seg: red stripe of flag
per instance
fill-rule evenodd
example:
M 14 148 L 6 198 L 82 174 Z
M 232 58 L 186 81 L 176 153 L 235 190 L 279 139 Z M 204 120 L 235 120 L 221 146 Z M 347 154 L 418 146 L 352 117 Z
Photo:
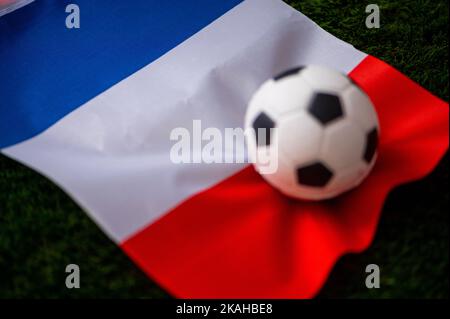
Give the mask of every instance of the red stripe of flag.
M 373 171 L 366 181 L 355 190 L 334 200 L 318 203 L 309 203 L 292 200 L 283 196 L 270 186 L 250 167 L 207 190 L 187 200 L 156 222 L 148 226 L 124 242 L 121 247 L 146 273 L 177 297 L 192 298 L 312 298 L 320 289 L 337 259 L 347 252 L 359 252 L 367 248 L 373 239 L 384 201 L 390 190 L 400 184 L 421 178 L 432 171 L 448 148 L 448 105 L 382 61 L 369 56 L 351 72 L 350 76 L 366 91 L 373 101 L 379 114 L 381 130 L 379 157 Z

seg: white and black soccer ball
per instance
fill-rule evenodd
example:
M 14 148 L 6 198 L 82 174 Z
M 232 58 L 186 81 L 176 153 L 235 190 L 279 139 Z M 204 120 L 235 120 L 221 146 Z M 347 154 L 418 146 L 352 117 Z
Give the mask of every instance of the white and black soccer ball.
M 247 132 L 247 143 L 251 159 L 257 169 L 267 181 L 288 196 L 310 200 L 322 200 L 337 196 L 359 185 L 370 172 L 376 160 L 379 132 L 379 123 L 375 109 L 368 96 L 352 81 L 345 75 L 331 69 L 319 66 L 307 66 L 293 69 L 265 82 L 250 101 L 245 120 Z M 260 161 L 262 152 L 277 162 L 277 169 L 272 173 L 264 173 Z M 271 128 L 275 129 L 270 133 Z

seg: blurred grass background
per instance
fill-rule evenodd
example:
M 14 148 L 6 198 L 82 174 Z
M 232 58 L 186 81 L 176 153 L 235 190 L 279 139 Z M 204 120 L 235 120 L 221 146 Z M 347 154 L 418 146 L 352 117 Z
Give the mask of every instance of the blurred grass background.
M 167 294 L 149 279 L 113 244 L 69 197 L 45 178 L 17 163 L 0 155 L 0 298 L 76 298 L 80 297 L 147 298 L 169 298 Z M 346 256 L 339 261 L 318 298 L 449 298 L 449 257 L 448 154 L 433 173 L 423 180 L 397 188 L 388 198 L 373 245 L 365 253 Z M 447 0 L 411 0 L 397 1 L 379 0 L 375 2 L 381 7 L 381 29 L 369 29 L 365 27 L 365 6 L 371 2 L 352 0 L 303 0 L 305 1 L 285 1 L 304 13 L 326 30 L 362 50 L 386 61 L 444 100 L 448 101 L 448 19 L 449 5 Z M 68 290 L 64 285 L 65 275 L 64 269 L 68 263 L 75 263 L 81 266 L 81 289 Z M 365 276 L 364 269 L 368 263 L 375 263 L 381 266 L 381 289 L 368 290 L 364 284 Z

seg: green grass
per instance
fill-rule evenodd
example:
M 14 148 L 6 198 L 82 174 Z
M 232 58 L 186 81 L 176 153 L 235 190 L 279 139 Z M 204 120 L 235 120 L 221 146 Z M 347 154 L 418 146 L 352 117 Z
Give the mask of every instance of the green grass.
M 169 297 L 166 293 L 144 275 L 97 227 L 69 197 L 45 178 L 21 165 L 1 156 L 0 161 L 0 298 L 41 297 L 117 297 L 152 298 Z M 448 270 L 449 248 L 448 221 L 448 167 L 446 158 L 430 176 L 421 181 L 400 187 L 391 194 L 384 208 L 382 218 L 373 245 L 363 254 L 345 256 L 337 264 L 319 297 L 400 298 L 408 297 L 421 298 L 448 298 L 449 291 Z M 364 25 L 366 3 L 362 1 L 304 0 L 305 1 L 286 1 L 307 15 L 328 31 L 366 52 L 385 60 L 438 96 L 448 101 L 448 0 L 375 1 L 381 6 L 381 29 L 366 29 Z M 70 263 L 79 264 L 82 270 L 82 289 L 68 290 L 64 286 L 65 266 Z M 364 267 L 371 262 L 381 266 L 381 289 L 369 290 L 364 287 Z

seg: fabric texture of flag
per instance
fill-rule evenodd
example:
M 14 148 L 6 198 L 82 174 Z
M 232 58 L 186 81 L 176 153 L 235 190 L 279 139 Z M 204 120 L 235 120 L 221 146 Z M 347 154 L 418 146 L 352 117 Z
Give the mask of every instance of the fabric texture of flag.
M 5 15 L 8 13 L 12 12 L 34 1 L 35 0 L 0 0 L 0 16 Z
M 83 18 L 80 30 L 70 30 L 64 27 L 65 1 L 38 1 L 0 18 L 0 147 L 2 153 L 38 171 L 63 188 L 124 251 L 150 276 L 177 297 L 216 298 L 312 298 L 324 283 L 336 260 L 344 254 L 365 250 L 373 238 L 384 201 L 389 192 L 398 185 L 421 178 L 433 170 L 448 148 L 448 105 L 385 63 L 356 49 L 326 32 L 306 17 L 278 0 L 212 1 L 182 2 L 176 10 L 168 3 L 157 1 L 112 2 L 105 6 L 99 2 L 80 0 Z M 251 166 L 240 164 L 207 164 L 181 165 L 170 162 L 170 131 L 175 127 L 190 127 L 195 118 L 211 128 L 242 127 L 247 103 L 251 95 L 264 80 L 292 66 L 322 64 L 346 73 L 367 92 L 377 109 L 381 130 L 379 158 L 373 172 L 359 188 L 334 200 L 318 203 L 308 203 L 287 199 L 262 180 Z

